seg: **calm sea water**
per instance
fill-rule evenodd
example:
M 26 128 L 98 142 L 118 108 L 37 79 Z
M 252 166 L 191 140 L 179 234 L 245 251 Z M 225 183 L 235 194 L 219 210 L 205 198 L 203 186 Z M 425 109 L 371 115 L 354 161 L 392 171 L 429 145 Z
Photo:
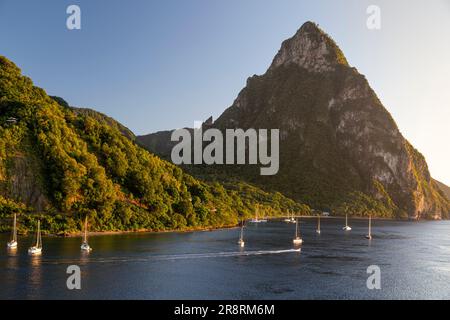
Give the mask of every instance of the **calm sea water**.
M 450 299 L 450 222 L 411 222 L 373 221 L 374 240 L 370 241 L 364 238 L 368 228 L 365 221 L 351 221 L 352 232 L 342 232 L 343 221 L 336 219 L 322 219 L 322 235 L 315 234 L 316 220 L 302 218 L 301 229 L 304 242 L 301 253 L 291 251 L 295 225 L 277 221 L 254 225 L 248 224 L 245 233 L 246 248 L 241 251 L 237 245 L 239 230 L 233 229 L 208 232 L 154 234 L 137 234 L 94 236 L 90 237 L 90 243 L 94 250 L 89 254 L 81 254 L 80 249 L 80 238 L 43 238 L 44 250 L 42 257 L 29 257 L 26 250 L 32 242 L 32 238 L 20 238 L 18 252 L 8 252 L 6 248 L 7 234 L 0 235 L 0 299 L 7 299 Z M 67 290 L 67 266 L 80 265 L 82 275 L 81 290 Z M 381 290 L 369 290 L 366 285 L 367 269 L 371 265 L 378 265 L 381 269 Z

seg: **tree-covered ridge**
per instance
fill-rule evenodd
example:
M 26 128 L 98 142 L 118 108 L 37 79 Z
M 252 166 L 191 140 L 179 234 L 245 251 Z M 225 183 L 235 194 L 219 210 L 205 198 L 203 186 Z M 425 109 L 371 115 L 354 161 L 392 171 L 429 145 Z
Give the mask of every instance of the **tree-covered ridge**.
M 279 215 L 291 210 L 304 214 L 309 214 L 309 208 L 278 194 L 267 193 L 245 184 L 236 184 L 233 189 L 226 189 L 220 184 L 202 182 L 185 173 L 178 167 L 161 159 L 138 146 L 130 137 L 123 134 L 123 128 L 111 122 L 110 118 L 95 112 L 84 109 L 74 109 L 64 105 L 63 101 L 48 96 L 41 88 L 35 87 L 30 79 L 24 76 L 16 65 L 0 55 L 0 230 L 9 229 L 11 216 L 14 212 L 19 213 L 19 221 L 23 231 L 33 227 L 37 218 L 43 219 L 43 229 L 54 234 L 79 231 L 83 217 L 88 216 L 92 230 L 102 231 L 117 230 L 184 230 L 235 225 L 241 217 L 251 217 L 259 204 L 262 215 Z
M 84 114 L 89 116 L 97 120 L 101 123 L 104 123 L 119 130 L 124 136 L 134 141 L 136 137 L 132 131 L 123 125 L 112 118 L 104 114 L 94 110 L 87 108 L 85 108 L 71 107 L 72 111 L 73 111 L 77 114 Z

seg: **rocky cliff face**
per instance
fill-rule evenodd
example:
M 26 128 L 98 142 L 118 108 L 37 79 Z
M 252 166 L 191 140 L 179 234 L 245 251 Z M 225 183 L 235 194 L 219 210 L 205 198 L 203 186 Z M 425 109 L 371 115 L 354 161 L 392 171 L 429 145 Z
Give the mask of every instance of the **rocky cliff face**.
M 306 22 L 297 32 L 293 37 L 283 42 L 281 48 L 275 57 L 269 70 L 273 70 L 281 66 L 292 64 L 299 66 L 311 72 L 317 72 L 334 71 L 338 65 L 348 66 L 348 62 L 342 52 L 333 40 L 324 33 L 318 30 L 318 28 L 313 22 Z
M 40 178 L 38 161 L 32 155 L 21 152 L 17 152 L 13 150 L 8 150 L 10 154 L 7 168 L 0 177 L 0 196 L 2 196 L 35 208 L 40 211 L 45 210 L 49 204 Z
M 450 199 L 450 187 L 441 182 L 440 182 L 436 180 L 433 181 L 437 184 L 437 185 L 442 191 L 447 198 L 449 201 Z
M 246 171 L 217 167 L 217 171 L 227 170 L 227 174 L 237 173 L 239 177 L 285 194 L 319 208 L 332 208 L 336 211 L 357 214 L 370 214 L 374 211 L 382 211 L 384 216 L 418 218 L 447 218 L 450 210 L 449 202 L 431 178 L 424 158 L 401 134 L 390 114 L 383 106 L 363 75 L 359 74 L 356 69 L 349 66 L 343 54 L 334 41 L 313 23 L 307 21 L 293 37 L 285 41 L 265 75 L 251 77 L 231 107 L 226 110 L 213 125 L 218 128 L 280 128 L 280 172 L 274 177 L 262 177 L 250 170 Z M 147 137 L 139 141 L 152 140 L 154 147 L 163 144 Z

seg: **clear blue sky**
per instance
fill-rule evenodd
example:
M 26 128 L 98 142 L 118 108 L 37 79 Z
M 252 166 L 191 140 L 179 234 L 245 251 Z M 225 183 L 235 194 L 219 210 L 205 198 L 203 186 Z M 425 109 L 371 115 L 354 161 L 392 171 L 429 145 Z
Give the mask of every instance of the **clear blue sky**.
M 165 1 L 135 0 L 70 0 L 0 0 L 0 54 L 10 58 L 30 77 L 50 94 L 64 97 L 71 105 L 91 107 L 117 119 L 138 134 L 192 125 L 195 120 L 203 120 L 212 115 L 216 118 L 226 108 L 230 106 L 250 75 L 264 73 L 283 40 L 291 36 L 307 20 L 315 21 L 338 42 L 351 64 L 366 76 L 384 104 L 394 117 L 404 135 L 426 156 L 433 176 L 450 185 L 450 150 L 449 146 L 450 128 L 450 0 L 410 1 L 345 0 L 339 1 L 259 0 L 173 0 Z M 82 30 L 69 32 L 66 27 L 66 7 L 71 4 L 80 5 L 82 12 Z M 371 3 L 381 7 L 381 31 L 366 29 L 366 9 Z

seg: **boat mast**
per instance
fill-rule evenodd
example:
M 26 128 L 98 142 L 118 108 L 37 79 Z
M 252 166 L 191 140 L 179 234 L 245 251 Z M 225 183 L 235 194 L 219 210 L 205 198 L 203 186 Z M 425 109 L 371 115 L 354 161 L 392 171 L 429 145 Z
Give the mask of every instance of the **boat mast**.
M 369 215 L 369 237 L 371 237 L 371 215 Z
M 36 247 L 39 248 L 41 247 L 41 242 L 40 227 L 40 220 L 38 220 L 38 227 L 37 234 Z
M 296 220 L 296 228 L 295 237 L 298 238 L 298 217 Z
M 243 219 L 241 223 L 241 228 L 240 239 L 242 242 L 243 238 L 243 231 L 244 225 L 244 221 Z
M 12 241 L 17 241 L 17 231 L 16 224 L 17 220 L 16 217 L 16 213 L 14 213 L 14 219 L 13 228 L 12 237 Z
M 88 223 L 87 218 L 87 217 L 86 215 L 85 222 L 84 233 L 84 237 L 83 242 L 85 242 L 86 244 L 87 240 L 87 221 Z
M 318 216 L 318 231 L 320 231 L 320 213 Z
M 348 225 L 348 216 L 346 213 L 346 228 Z

